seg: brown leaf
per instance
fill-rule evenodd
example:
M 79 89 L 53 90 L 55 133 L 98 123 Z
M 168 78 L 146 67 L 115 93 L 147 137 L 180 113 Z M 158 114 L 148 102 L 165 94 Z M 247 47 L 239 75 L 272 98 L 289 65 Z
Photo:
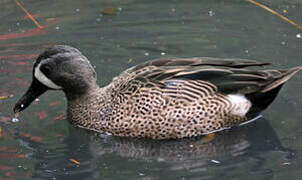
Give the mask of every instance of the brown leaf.
M 102 15 L 117 15 L 117 13 L 116 9 L 111 7 L 106 7 L 108 8 L 104 8 L 101 12 Z

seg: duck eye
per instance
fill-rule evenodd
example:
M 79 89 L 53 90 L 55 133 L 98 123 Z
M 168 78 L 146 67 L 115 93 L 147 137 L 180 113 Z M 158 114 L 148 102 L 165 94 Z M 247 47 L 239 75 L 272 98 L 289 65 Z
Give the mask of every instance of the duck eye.
M 52 69 L 51 66 L 46 64 L 46 65 L 41 66 L 41 71 L 45 74 L 49 74 L 50 73 Z

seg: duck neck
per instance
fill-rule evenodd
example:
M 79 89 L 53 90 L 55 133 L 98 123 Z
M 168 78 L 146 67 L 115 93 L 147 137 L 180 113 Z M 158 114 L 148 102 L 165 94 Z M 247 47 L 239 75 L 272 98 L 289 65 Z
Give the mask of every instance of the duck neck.
M 86 97 L 88 97 L 100 88 L 97 84 L 92 84 L 88 85 L 82 84 L 81 87 L 71 87 L 67 89 L 63 90 L 68 101 L 76 101 L 82 99 Z
M 71 123 L 75 125 L 84 127 L 88 129 L 95 129 L 97 128 L 95 123 L 97 119 L 101 119 L 98 117 L 102 116 L 102 112 L 106 107 L 107 102 L 109 97 L 108 96 L 108 91 L 107 87 L 101 88 L 98 86 L 93 87 L 95 88 L 91 88 L 81 95 L 68 97 L 69 94 L 67 92 L 66 94 L 68 102 L 67 114 L 67 118 Z

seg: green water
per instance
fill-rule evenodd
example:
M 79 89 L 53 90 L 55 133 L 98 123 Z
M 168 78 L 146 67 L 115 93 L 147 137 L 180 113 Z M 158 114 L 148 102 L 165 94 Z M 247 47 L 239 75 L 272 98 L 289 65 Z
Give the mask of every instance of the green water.
M 102 136 L 72 127 L 64 118 L 66 102 L 62 92 L 48 92 L 21 114 L 19 122 L 11 123 L 12 107 L 25 91 L 32 78 L 32 65 L 36 56 L 46 47 L 56 44 L 68 44 L 81 50 L 97 69 L 99 85 L 104 85 L 126 68 L 151 59 L 162 57 L 190 57 L 207 56 L 231 58 L 246 58 L 272 62 L 274 67 L 284 68 L 301 65 L 302 49 L 302 31 L 260 8 L 242 0 L 194 0 L 141 1 L 127 0 L 94 0 L 90 1 L 74 0 L 50 0 L 46 1 L 30 0 L 19 0 L 30 13 L 35 15 L 40 24 L 46 26 L 44 30 L 31 30 L 37 27 L 29 20 L 24 18 L 24 13 L 10 0 L 1 0 L 0 8 L 0 96 L 15 95 L 0 102 L 0 179 L 160 179 L 299 179 L 302 174 L 302 112 L 302 73 L 299 73 L 284 86 L 275 102 L 263 114 L 264 118 L 255 123 L 218 134 L 213 139 L 202 138 L 167 141 L 154 141 L 142 139 L 128 139 Z M 297 23 L 302 24 L 301 1 L 267 0 L 262 2 L 281 13 L 286 10 L 285 15 Z M 101 11 L 107 7 L 113 7 L 118 12 L 113 16 L 102 16 Z M 69 161 L 74 158 L 79 164 Z

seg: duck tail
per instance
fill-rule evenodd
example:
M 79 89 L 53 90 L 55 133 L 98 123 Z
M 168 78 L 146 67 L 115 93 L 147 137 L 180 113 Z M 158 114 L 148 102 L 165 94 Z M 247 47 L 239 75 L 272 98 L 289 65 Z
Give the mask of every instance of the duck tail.
M 247 98 L 252 102 L 252 107 L 250 111 L 249 110 L 249 114 L 257 114 L 265 109 L 271 104 L 278 94 L 283 85 L 295 74 L 299 71 L 302 70 L 302 66 L 298 66 L 290 69 L 284 70 L 267 70 L 270 71 L 275 75 L 272 81 L 265 86 L 260 92 L 256 92 L 251 94 L 247 94 Z
M 273 82 L 268 85 L 263 89 L 262 90 L 261 92 L 265 93 L 270 91 L 275 88 L 276 88 L 281 85 L 282 85 L 286 82 L 294 75 L 299 71 L 302 69 L 302 66 L 298 66 L 287 70 L 279 70 L 280 73 L 282 73 L 278 76 L 276 78 Z

